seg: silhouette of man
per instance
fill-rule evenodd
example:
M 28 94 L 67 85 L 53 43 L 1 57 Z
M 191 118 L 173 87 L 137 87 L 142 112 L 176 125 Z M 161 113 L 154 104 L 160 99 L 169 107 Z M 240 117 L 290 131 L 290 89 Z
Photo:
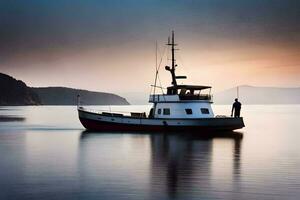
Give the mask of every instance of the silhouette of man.
M 234 113 L 234 117 L 240 117 L 241 104 L 236 97 L 235 101 L 232 106 L 231 116 L 233 116 L 233 111 Z

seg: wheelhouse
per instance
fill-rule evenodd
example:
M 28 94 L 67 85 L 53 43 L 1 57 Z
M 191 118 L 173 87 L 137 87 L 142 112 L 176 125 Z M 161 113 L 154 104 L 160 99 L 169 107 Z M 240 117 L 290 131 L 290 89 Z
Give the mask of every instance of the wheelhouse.
M 175 86 L 171 86 L 167 88 L 167 94 L 158 94 L 150 95 L 149 102 L 153 103 L 152 111 L 151 111 L 153 118 L 172 118 L 176 119 L 187 118 L 211 118 L 215 116 L 211 107 L 212 100 L 211 89 L 211 86 L 184 85 L 177 85 Z
M 179 96 L 179 100 L 211 100 L 211 87 L 209 86 L 204 86 L 186 85 L 179 85 L 175 86 L 171 86 L 167 88 L 167 95 L 177 95 Z M 207 91 L 208 89 L 208 93 Z

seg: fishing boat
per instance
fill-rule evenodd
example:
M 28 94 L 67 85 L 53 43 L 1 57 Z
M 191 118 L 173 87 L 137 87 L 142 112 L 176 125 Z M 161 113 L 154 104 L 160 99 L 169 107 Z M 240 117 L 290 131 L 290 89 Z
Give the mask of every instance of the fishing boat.
M 177 76 L 175 72 L 177 66 L 175 58 L 175 45 L 174 32 L 172 32 L 171 38 L 169 37 L 167 45 L 170 47 L 172 57 L 171 60 L 171 66 L 165 66 L 165 70 L 169 71 L 171 75 L 172 81 L 170 86 L 166 88 L 166 94 L 161 87 L 157 86 L 158 69 L 156 66 L 156 73 L 154 86 L 154 92 L 150 94 L 149 102 L 153 104 L 148 115 L 144 112 L 132 112 L 128 115 L 116 112 L 100 112 L 92 111 L 84 107 L 79 105 L 77 109 L 79 114 L 80 121 L 87 130 L 98 131 L 132 131 L 161 132 L 170 131 L 174 132 L 183 131 L 193 132 L 214 131 L 229 131 L 244 128 L 243 117 L 215 116 L 211 106 L 213 102 L 211 92 L 211 86 L 195 85 L 185 85 L 176 83 L 178 79 L 186 79 L 186 76 Z M 161 88 L 162 92 L 157 94 L 155 88 Z

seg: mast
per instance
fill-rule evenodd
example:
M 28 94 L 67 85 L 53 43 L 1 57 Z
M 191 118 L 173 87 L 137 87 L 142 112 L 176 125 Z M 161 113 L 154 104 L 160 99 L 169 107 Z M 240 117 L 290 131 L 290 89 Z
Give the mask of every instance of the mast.
M 174 45 L 175 47 L 174 38 L 174 31 L 172 31 L 172 43 L 169 45 L 171 45 L 172 57 L 172 70 L 173 68 L 175 72 L 175 50 Z
M 175 57 L 175 46 L 178 44 L 175 44 L 174 33 L 174 31 L 172 31 L 172 36 L 171 41 L 170 43 L 170 39 L 168 39 L 168 43 L 167 45 L 171 46 L 172 58 L 171 57 L 172 65 L 171 67 L 167 66 L 165 68 L 168 72 L 169 70 L 172 76 L 172 84 L 175 86 L 177 86 L 177 84 L 175 72 L 175 67 L 178 66 L 174 63 L 176 62 Z
M 186 76 L 176 76 L 175 71 L 177 66 L 175 56 L 175 50 L 178 50 L 174 47 L 178 45 L 176 44 L 175 43 L 174 31 L 172 31 L 172 36 L 171 41 L 170 43 L 170 38 L 168 38 L 168 43 L 167 45 L 171 46 L 171 51 L 172 55 L 171 62 L 172 60 L 172 64 L 171 68 L 170 66 L 165 66 L 165 69 L 168 71 L 170 71 L 172 78 L 172 85 L 176 87 L 177 87 L 177 80 L 175 79 L 186 79 Z
M 165 69 L 171 73 L 172 77 L 172 85 L 175 87 L 177 87 L 177 80 L 175 79 L 186 79 L 186 76 L 176 76 L 175 74 L 175 70 L 177 66 L 175 58 L 175 50 L 179 50 L 174 47 L 178 45 L 176 44 L 175 43 L 174 31 L 172 31 L 172 39 L 170 43 L 170 36 L 168 39 L 168 43 L 167 45 L 171 46 L 172 56 L 172 65 L 171 67 L 167 66 L 165 66 Z

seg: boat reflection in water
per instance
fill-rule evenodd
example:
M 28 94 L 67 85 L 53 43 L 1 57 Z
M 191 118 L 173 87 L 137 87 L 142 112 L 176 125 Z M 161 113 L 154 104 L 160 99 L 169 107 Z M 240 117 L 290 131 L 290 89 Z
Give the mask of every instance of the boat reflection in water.
M 173 136 L 167 135 L 151 135 L 151 143 L 152 159 L 151 166 L 153 194 L 164 194 L 164 192 L 159 190 L 165 190 L 169 197 L 175 198 L 177 195 L 184 197 L 193 196 L 193 194 L 205 193 L 207 190 L 211 190 L 213 186 L 210 185 L 211 180 L 213 157 L 213 143 L 214 137 L 184 136 L 177 135 Z M 231 132 L 223 135 L 223 139 L 229 139 L 234 142 L 233 155 L 233 169 L 234 177 L 238 179 L 240 172 L 240 149 L 242 137 L 241 136 Z M 159 196 L 156 198 L 164 198 Z
M 94 170 L 85 169 L 88 177 L 94 173 L 99 175 L 99 171 L 106 172 L 105 177 L 99 177 L 99 182 L 106 181 L 106 187 L 113 187 L 109 190 L 116 190 L 114 195 L 117 195 L 118 191 L 133 193 L 139 198 L 152 199 L 172 199 L 176 198 L 185 199 L 190 199 L 204 197 L 222 197 L 224 190 L 230 189 L 231 193 L 226 193 L 234 199 L 235 191 L 239 191 L 240 168 L 242 133 L 232 132 L 225 133 L 214 136 L 210 132 L 209 136 L 197 136 L 194 134 L 165 134 L 161 133 L 141 134 L 94 134 L 91 132 L 83 132 L 81 136 L 81 156 L 87 157 L 79 159 L 83 162 L 90 160 L 92 156 L 103 156 L 103 152 L 96 152 L 96 155 L 89 155 L 96 149 L 102 149 L 111 144 L 104 144 L 105 140 L 109 139 L 118 149 L 112 152 L 106 152 L 105 158 L 93 163 Z M 118 144 L 114 144 L 112 137 L 118 138 L 123 137 L 124 141 Z M 229 175 L 230 183 L 223 180 Z M 130 137 L 130 145 L 126 145 L 128 137 Z M 228 152 L 228 145 L 232 146 L 230 152 Z M 103 167 L 110 167 L 110 169 L 103 170 Z M 113 162 L 115 164 L 108 164 L 107 161 Z M 117 157 L 113 154 L 122 154 Z M 97 188 L 102 191 L 105 188 Z M 96 145 L 101 145 L 102 142 L 102 148 Z M 105 183 L 97 183 L 101 185 Z M 112 196 L 117 199 L 117 196 Z

